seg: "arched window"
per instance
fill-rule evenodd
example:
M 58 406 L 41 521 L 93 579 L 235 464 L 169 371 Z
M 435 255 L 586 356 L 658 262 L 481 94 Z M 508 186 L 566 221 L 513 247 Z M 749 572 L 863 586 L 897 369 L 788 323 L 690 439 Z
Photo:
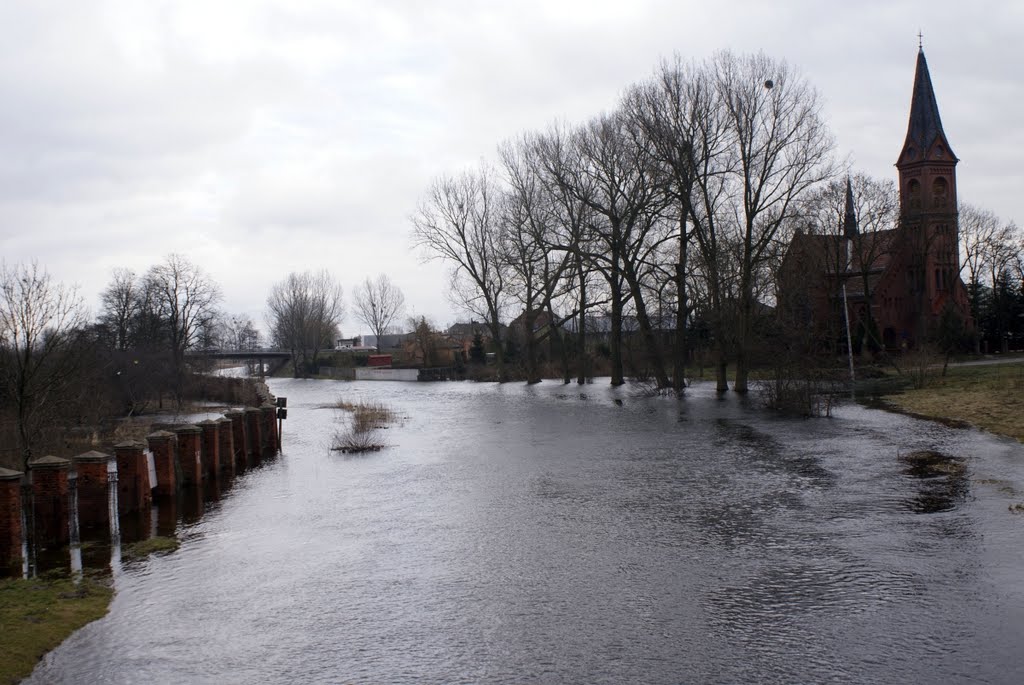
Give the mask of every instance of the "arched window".
M 932 184 L 933 206 L 937 208 L 944 208 L 948 206 L 948 185 L 946 179 L 942 177 L 937 177 Z
M 921 209 L 921 184 L 916 179 L 910 181 L 908 185 L 908 204 L 911 209 Z

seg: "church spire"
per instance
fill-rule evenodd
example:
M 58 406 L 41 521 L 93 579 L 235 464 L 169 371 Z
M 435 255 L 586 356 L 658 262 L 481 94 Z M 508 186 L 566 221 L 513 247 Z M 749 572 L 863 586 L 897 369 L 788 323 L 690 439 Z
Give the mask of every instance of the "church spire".
M 916 69 L 905 148 L 912 145 L 917 149 L 918 155 L 924 155 L 940 136 L 948 151 L 948 145 L 942 126 L 936 99 L 923 49 L 919 48 Z
M 851 240 L 859 234 L 859 229 L 855 209 L 854 199 L 851 179 L 847 177 L 844 223 L 843 221 L 844 237 Z

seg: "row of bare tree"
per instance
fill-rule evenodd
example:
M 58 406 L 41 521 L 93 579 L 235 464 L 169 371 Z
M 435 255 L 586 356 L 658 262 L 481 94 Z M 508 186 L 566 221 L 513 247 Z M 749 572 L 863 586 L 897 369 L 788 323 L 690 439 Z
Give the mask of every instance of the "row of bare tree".
M 499 169 L 484 164 L 477 170 L 435 180 L 413 219 L 415 243 L 429 255 L 453 264 L 453 291 L 459 304 L 486 322 L 493 340 L 501 340 L 501 320 L 512 308 L 526 313 L 528 379 L 538 380 L 530 318 L 545 312 L 566 332 L 574 331 L 582 347 L 586 314 L 597 308 L 608 316 L 612 384 L 624 383 L 622 348 L 624 322 L 628 316 L 644 343 L 651 374 L 659 387 L 683 389 L 687 323 L 697 307 L 712 331 L 719 389 L 727 389 L 726 366 L 731 360 L 736 364 L 735 390 L 747 391 L 756 304 L 771 289 L 770 266 L 783 229 L 802 211 L 800 201 L 813 187 L 834 175 L 833 140 L 823 120 L 818 93 L 788 65 L 761 55 L 743 56 L 723 52 L 704 62 L 664 61 L 651 79 L 627 89 L 617 108 L 579 126 L 553 125 L 543 133 L 528 133 L 501 146 Z M 659 329 L 675 327 L 671 364 L 666 361 Z
M 778 266 L 795 230 L 843 235 L 846 184 L 832 155 L 834 142 L 822 117 L 820 97 L 811 85 L 788 65 L 761 55 L 739 56 L 724 51 L 703 62 L 664 61 L 651 78 L 627 89 L 615 108 L 580 125 L 554 124 L 544 131 L 526 133 L 499 146 L 498 163 L 435 179 L 413 217 L 413 240 L 426 256 L 451 264 L 453 302 L 487 324 L 502 369 L 502 320 L 521 314 L 524 321 L 526 378 L 540 380 L 535 329 L 540 316 L 555 323 L 542 334 L 576 338 L 577 382 L 584 382 L 586 324 L 597 313 L 606 317 L 613 386 L 624 382 L 623 342 L 627 335 L 642 342 L 650 376 L 660 388 L 683 389 L 688 350 L 687 326 L 699 321 L 709 332 L 718 390 L 727 390 L 726 366 L 735 363 L 734 390 L 746 392 L 761 306 L 775 303 Z M 884 232 L 899 225 L 899 200 L 894 183 L 856 174 L 852 176 L 860 234 L 855 244 L 861 289 L 870 298 L 869 273 L 892 242 Z M 982 277 L 992 283 L 1014 263 L 1020 265 L 1021 237 L 989 213 L 963 206 L 961 224 L 963 266 L 976 294 Z M 846 247 L 837 259 L 833 274 L 847 269 Z
M 317 272 L 292 273 L 272 287 L 267 303 L 267 316 L 272 344 L 290 352 L 294 375 L 298 377 L 316 373 L 321 352 L 326 349 L 332 349 L 340 335 L 340 324 L 346 313 L 342 286 L 325 270 Z M 378 340 L 388 332 L 404 311 L 404 294 L 384 273 L 372 279 L 368 277 L 354 289 L 354 311 L 356 318 L 366 325 Z

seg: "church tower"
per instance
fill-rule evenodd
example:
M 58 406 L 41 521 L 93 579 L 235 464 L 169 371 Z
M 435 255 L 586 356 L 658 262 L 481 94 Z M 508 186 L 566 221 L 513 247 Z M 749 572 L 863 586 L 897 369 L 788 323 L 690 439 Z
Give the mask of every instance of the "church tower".
M 958 160 L 951 148 L 943 129 L 925 55 L 922 48 L 918 53 L 907 135 L 896 165 L 899 177 L 900 210 L 900 229 L 904 254 L 903 265 L 907 269 L 906 286 L 910 292 L 912 315 L 918 322 L 915 338 L 924 333 L 937 320 L 948 303 L 956 306 L 965 322 L 970 318 L 963 286 L 959 276 L 956 170 Z

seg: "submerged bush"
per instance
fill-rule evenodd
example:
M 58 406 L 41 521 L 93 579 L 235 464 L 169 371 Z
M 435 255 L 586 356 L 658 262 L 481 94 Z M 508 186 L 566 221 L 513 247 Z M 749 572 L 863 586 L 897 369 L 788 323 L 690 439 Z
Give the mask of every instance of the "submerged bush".
M 384 445 L 378 433 L 395 419 L 395 414 L 389 407 L 381 403 L 367 403 L 363 402 L 353 403 L 340 400 L 335 406 L 349 415 L 340 417 L 343 424 L 334 434 L 331 449 L 347 453 L 354 453 L 380 450 Z

